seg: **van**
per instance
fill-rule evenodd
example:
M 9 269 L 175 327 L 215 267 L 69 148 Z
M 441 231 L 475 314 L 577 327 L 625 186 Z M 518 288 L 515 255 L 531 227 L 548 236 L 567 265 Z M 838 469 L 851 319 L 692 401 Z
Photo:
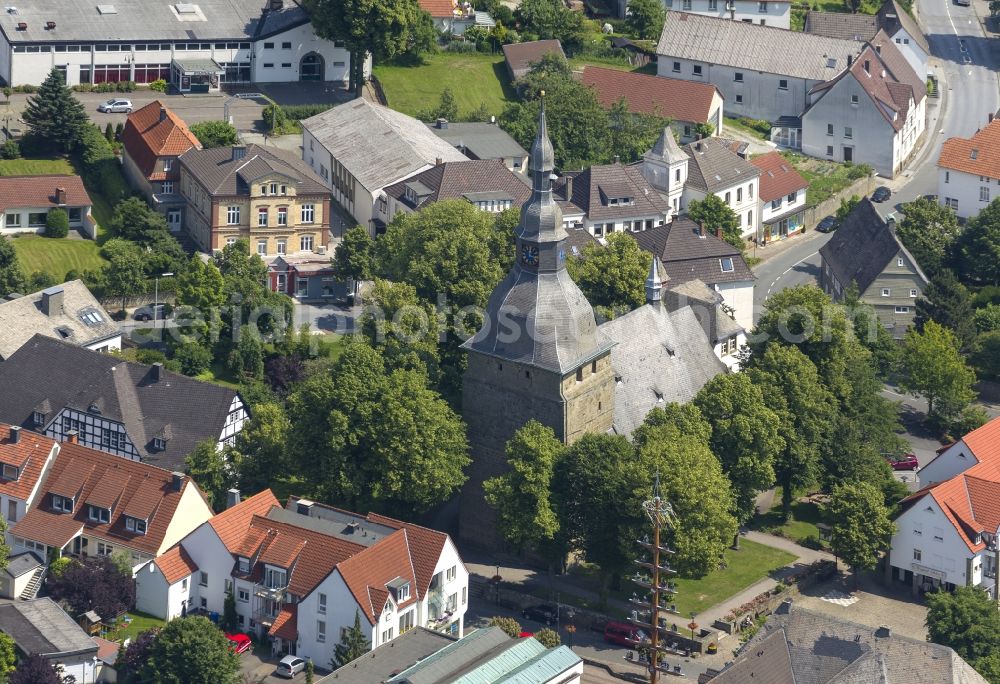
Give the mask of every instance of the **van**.
M 632 648 L 637 644 L 648 640 L 648 636 L 636 626 L 627 623 L 617 622 L 610 622 L 605 626 L 604 633 L 604 640 L 609 643 Z

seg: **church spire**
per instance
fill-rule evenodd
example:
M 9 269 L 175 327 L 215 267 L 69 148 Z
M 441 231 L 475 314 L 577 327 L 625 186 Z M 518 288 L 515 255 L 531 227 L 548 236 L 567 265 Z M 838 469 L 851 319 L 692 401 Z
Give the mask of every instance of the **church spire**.
M 532 198 L 522 207 L 521 221 L 518 230 L 518 237 L 521 242 L 544 243 L 554 243 L 564 240 L 567 236 L 563 226 L 561 210 L 555 200 L 552 189 L 552 180 L 554 176 L 554 151 L 547 132 L 544 91 L 542 91 L 538 127 L 536 137 L 532 147 L 529 162 L 532 178 Z M 565 267 L 561 260 L 554 266 Z
M 654 255 L 645 285 L 646 297 L 646 303 L 657 306 L 661 305 L 663 284 L 660 277 L 661 265 L 659 257 Z
M 540 93 L 540 111 L 536 137 L 531 150 L 530 168 L 533 174 L 533 189 L 537 192 L 543 192 L 551 189 L 551 176 L 554 170 L 554 151 L 547 132 L 547 125 L 545 109 L 545 93 L 543 89 Z

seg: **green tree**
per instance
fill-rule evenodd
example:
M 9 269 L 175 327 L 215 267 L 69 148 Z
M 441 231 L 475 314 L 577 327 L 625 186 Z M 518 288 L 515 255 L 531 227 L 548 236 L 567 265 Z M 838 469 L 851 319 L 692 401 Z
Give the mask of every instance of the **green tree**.
M 849 565 L 854 573 L 856 582 L 860 582 L 860 571 L 875 569 L 881 552 L 888 549 L 890 539 L 895 531 L 895 525 L 890 519 L 890 512 L 885 504 L 882 492 L 868 482 L 843 483 L 834 488 L 827 508 L 827 515 L 831 525 L 831 545 L 835 554 Z
M 361 625 L 360 612 L 356 610 L 355 620 L 352 627 L 343 630 L 340 642 L 336 644 L 334 654 L 330 664 L 331 668 L 335 670 L 364 655 L 370 651 L 370 644 L 365 635 Z
M 6 682 L 7 678 L 14 669 L 17 659 L 15 644 L 12 638 L 7 634 L 0 632 L 0 681 Z
M 165 684 L 186 684 L 196 682 L 211 682 L 221 684 L 231 684 L 236 682 L 240 667 L 239 657 L 230 647 L 229 642 L 224 635 L 208 618 L 201 616 L 191 616 L 171 620 L 160 632 L 153 644 L 149 658 L 144 668 L 144 680 Z
M 924 397 L 928 403 L 928 418 L 950 419 L 959 414 L 975 397 L 972 386 L 975 381 L 975 374 L 959 353 L 958 342 L 952 332 L 934 321 L 927 321 L 922 332 L 910 329 L 905 335 L 901 357 L 901 375 L 899 385 L 903 391 Z
M 177 274 L 175 281 L 176 304 L 190 306 L 206 315 L 211 310 L 221 307 L 225 302 L 223 277 L 217 266 L 210 262 L 203 261 L 197 256 L 193 256 Z
M 80 140 L 84 128 L 90 126 L 88 117 L 80 101 L 76 99 L 71 90 L 66 86 L 61 72 L 53 67 L 35 95 L 29 98 L 22 116 L 32 136 L 64 153 L 72 152 Z
M 282 406 L 274 402 L 259 403 L 252 407 L 253 419 L 237 436 L 235 448 L 232 456 L 235 466 L 237 479 L 241 489 L 250 492 L 261 491 L 288 472 L 286 446 L 288 442 L 291 423 Z
M 723 472 L 720 462 L 712 453 L 709 447 L 711 428 L 694 404 L 668 404 L 649 413 L 643 424 L 633 434 L 647 488 L 652 484 L 649 473 L 658 473 L 661 496 L 672 505 L 675 517 L 668 535 L 670 546 L 677 552 L 671 558 L 671 565 L 684 577 L 699 578 L 716 569 L 726 548 L 738 533 L 737 520 L 733 517 L 734 503 L 729 481 Z
M 186 466 L 185 471 L 195 482 L 204 493 L 213 507 L 217 511 L 222 510 L 226 502 L 227 492 L 230 487 L 230 479 L 225 454 L 219 449 L 215 440 L 208 439 L 197 444 L 193 451 L 185 459 Z
M 916 302 L 916 310 L 915 325 L 919 331 L 927 321 L 932 320 L 950 329 L 956 337 L 962 350 L 968 350 L 975 338 L 976 330 L 970 294 L 967 288 L 959 282 L 952 271 L 948 269 L 941 269 L 934 276 L 924 290 L 921 296 Z
M 226 592 L 223 607 L 223 614 L 221 618 L 220 625 L 225 632 L 235 632 L 238 628 L 238 615 L 236 605 L 236 599 L 231 589 Z
M 114 133 L 114 129 L 112 123 L 108 122 L 105 127 L 104 134 L 105 139 L 110 143 L 115 142 Z
M 24 294 L 26 284 L 23 272 L 19 263 L 16 251 L 11 240 L 4 238 L 0 238 L 0 297 L 15 292 Z
M 506 446 L 506 458 L 509 471 L 483 483 L 486 501 L 498 509 L 499 517 L 498 527 L 504 538 L 520 552 L 525 549 L 553 539 L 560 526 L 550 501 L 550 486 L 555 463 L 564 447 L 550 428 L 532 420 L 518 430 Z
M 995 199 L 968 222 L 955 243 L 955 252 L 957 269 L 963 282 L 985 285 L 1000 285 L 1000 199 Z
M 838 223 L 842 223 L 846 218 L 854 209 L 860 203 L 861 199 L 858 195 L 854 195 L 849 198 L 845 198 L 841 199 L 839 207 L 835 213 L 835 217 Z
M 996 602 L 977 586 L 958 586 L 952 592 L 940 591 L 929 593 L 925 596 L 928 606 L 926 621 L 929 641 L 952 648 L 961 657 L 975 667 L 980 660 L 989 658 L 1000 652 L 1000 614 L 997 610 Z
M 740 230 L 739 218 L 733 210 L 718 196 L 713 193 L 708 195 L 702 200 L 693 200 L 689 202 L 688 211 L 689 218 L 696 223 L 704 224 L 706 231 L 713 232 L 721 229 L 723 238 L 728 243 L 741 250 L 746 246 Z
M 315 672 L 315 667 L 312 660 L 308 659 L 305 666 L 304 672 L 305 678 L 304 680 L 305 684 L 313 684 L 314 680 Z
M 970 361 L 981 376 L 993 380 L 1000 378 L 1000 330 L 992 330 L 980 334 L 976 339 L 970 357 Z
M 46 218 L 46 227 L 45 236 L 52 238 L 65 238 L 69 232 L 69 219 L 66 211 L 59 208 L 55 208 L 48 211 Z
M 644 154 L 650 150 L 665 127 L 669 125 L 669 119 L 647 114 L 631 112 L 624 98 L 622 98 L 608 109 L 608 118 L 610 137 L 610 149 L 624 163 L 630 163 L 641 159 Z
M 191 131 L 205 149 L 230 146 L 235 145 L 239 143 L 238 133 L 233 125 L 226 121 L 216 120 L 195 123 L 189 127 Z
M 926 198 L 920 198 L 905 205 L 903 209 L 904 218 L 897 226 L 897 234 L 924 272 L 932 277 L 949 262 L 953 246 L 960 233 L 956 215 L 952 210 Z
M 753 383 L 748 374 L 720 374 L 704 385 L 693 400 L 711 427 L 710 448 L 721 463 L 723 471 L 732 483 L 733 499 L 733 514 L 740 525 L 746 524 L 756 512 L 756 496 L 771 486 L 775 480 L 774 462 L 784 449 L 785 443 L 780 433 L 781 423 L 780 417 L 765 404 L 763 391 Z M 738 534 L 734 539 L 734 546 L 738 546 Z
M 146 277 L 144 256 L 137 246 L 131 245 L 127 248 L 123 249 L 114 254 L 102 270 L 106 294 L 122 298 L 121 309 L 125 309 L 128 298 L 148 291 L 148 282 Z
M 638 37 L 643 39 L 654 40 L 658 39 L 662 31 L 665 18 L 665 10 L 663 4 L 657 0 L 632 0 L 628 5 L 626 21 L 627 28 Z
M 995 304 L 991 303 L 976 309 L 973 314 L 973 319 L 978 332 L 982 333 L 1000 330 L 1000 304 Z
M 229 353 L 228 366 L 235 375 L 242 380 L 259 379 L 264 375 L 264 353 L 260 338 L 256 332 L 248 328 L 240 328 L 237 341 Z
M 498 627 L 506 634 L 513 639 L 519 638 L 523 630 L 519 622 L 514 618 L 503 616 L 494 616 L 488 623 L 488 627 Z
M 238 305 L 239 321 L 233 320 L 234 311 L 230 311 L 222 317 L 235 337 L 237 333 L 238 323 L 253 320 L 260 334 L 267 335 L 282 330 L 291 318 L 292 300 L 286 295 L 271 291 L 266 285 L 268 268 L 259 255 L 251 252 L 247 239 L 239 239 L 235 243 L 226 245 L 221 251 L 216 253 L 214 262 L 223 278 L 223 300 Z
M 561 639 L 558 633 L 554 629 L 546 628 L 534 633 L 534 638 L 541 643 L 544 647 L 549 649 L 558 647 L 561 643 Z
M 650 267 L 651 255 L 640 248 L 635 239 L 624 233 L 613 233 L 608 236 L 605 246 L 595 242 L 584 247 L 580 259 L 567 259 L 567 270 L 593 306 L 605 307 L 611 314 L 624 313 L 645 304 L 645 283 Z
M 585 31 L 582 13 L 571 10 L 559 0 L 523 0 L 515 11 L 515 15 L 520 21 L 523 34 L 533 39 L 558 39 L 565 49 L 571 52 L 583 44 Z
M 333 276 L 342 281 L 352 280 L 356 283 L 372 279 L 374 242 L 368 230 L 360 225 L 349 229 L 344 233 L 342 242 L 337 246 L 332 259 Z
M 356 96 L 361 97 L 364 83 L 364 66 L 367 54 L 371 54 L 375 60 L 386 60 L 405 54 L 416 54 L 431 48 L 428 29 L 429 16 L 420 7 L 417 0 L 315 0 L 311 5 L 310 14 L 313 28 L 320 37 L 330 40 L 342 41 L 351 54 L 349 86 Z
M 453 93 L 449 87 L 445 87 L 440 96 L 437 106 L 431 109 L 421 112 L 418 116 L 421 120 L 433 122 L 439 119 L 443 119 L 454 122 L 458 120 L 459 116 L 458 106 Z
M 360 320 L 360 329 L 370 345 L 382 354 L 388 369 L 412 369 L 425 373 L 432 384 L 440 381 L 441 365 L 439 345 L 440 331 L 437 313 L 431 305 L 419 298 L 414 287 L 406 282 L 396 283 L 376 278 L 369 302 Z

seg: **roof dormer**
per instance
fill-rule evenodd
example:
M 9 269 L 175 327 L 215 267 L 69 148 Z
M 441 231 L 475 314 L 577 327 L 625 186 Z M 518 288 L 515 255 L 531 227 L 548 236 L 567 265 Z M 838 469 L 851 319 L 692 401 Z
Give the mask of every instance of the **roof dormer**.
M 411 585 L 409 580 L 401 577 L 397 577 L 385 585 L 389 589 L 394 601 L 399 605 L 410 599 L 411 593 Z

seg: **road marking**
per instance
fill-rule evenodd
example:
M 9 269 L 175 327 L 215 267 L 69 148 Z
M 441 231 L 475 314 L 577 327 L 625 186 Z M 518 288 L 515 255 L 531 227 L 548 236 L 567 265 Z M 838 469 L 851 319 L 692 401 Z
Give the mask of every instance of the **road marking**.
M 793 269 L 803 262 L 818 254 L 818 250 L 817 250 L 796 262 L 776 277 L 769 286 L 765 296 L 765 302 L 770 295 L 771 291 L 783 275 L 788 274 Z

